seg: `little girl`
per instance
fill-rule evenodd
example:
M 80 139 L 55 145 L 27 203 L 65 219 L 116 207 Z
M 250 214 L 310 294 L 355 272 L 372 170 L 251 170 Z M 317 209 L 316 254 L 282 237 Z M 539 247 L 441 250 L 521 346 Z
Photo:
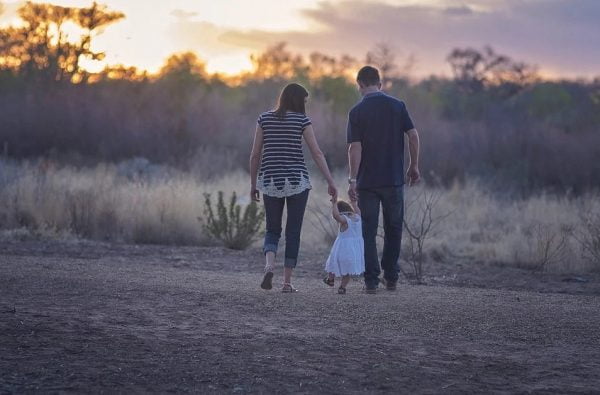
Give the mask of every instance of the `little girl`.
M 324 280 L 325 284 L 332 287 L 334 286 L 334 280 L 336 276 L 341 277 L 341 284 L 338 290 L 338 294 L 345 294 L 347 285 L 350 279 L 350 275 L 361 275 L 364 271 L 364 244 L 362 234 L 362 227 L 360 213 L 357 202 L 348 203 L 344 201 L 332 201 L 332 215 L 339 224 L 339 232 L 326 263 L 325 269 L 329 274 Z

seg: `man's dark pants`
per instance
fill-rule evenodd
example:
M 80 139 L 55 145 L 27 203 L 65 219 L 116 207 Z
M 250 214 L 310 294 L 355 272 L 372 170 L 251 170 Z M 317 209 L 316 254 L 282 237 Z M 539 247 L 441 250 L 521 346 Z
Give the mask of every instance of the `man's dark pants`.
M 398 281 L 400 268 L 398 261 L 400 253 L 403 223 L 403 186 L 358 189 L 359 205 L 361 212 L 364 243 L 365 267 L 364 280 L 367 288 L 377 288 L 379 281 L 379 276 L 382 268 L 384 272 L 384 277 L 387 282 L 394 283 Z M 379 221 L 380 205 L 383 211 L 384 227 L 384 244 L 383 253 L 380 266 L 378 257 L 376 241 Z

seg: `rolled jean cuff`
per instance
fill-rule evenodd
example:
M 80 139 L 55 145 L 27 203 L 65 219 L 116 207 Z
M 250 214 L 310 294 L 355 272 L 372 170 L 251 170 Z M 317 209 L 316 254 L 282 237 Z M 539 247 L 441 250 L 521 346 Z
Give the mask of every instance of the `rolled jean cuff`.
M 265 254 L 268 252 L 272 252 L 276 254 L 277 254 L 277 250 L 278 248 L 277 244 L 269 244 L 265 243 L 263 247 L 263 253 Z
M 297 258 L 292 258 L 286 257 L 284 263 L 284 267 L 291 268 L 296 268 Z

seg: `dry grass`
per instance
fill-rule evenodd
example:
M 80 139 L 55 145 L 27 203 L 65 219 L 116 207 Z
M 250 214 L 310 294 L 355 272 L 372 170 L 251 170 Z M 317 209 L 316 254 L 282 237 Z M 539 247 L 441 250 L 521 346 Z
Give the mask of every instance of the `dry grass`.
M 42 163 L 0 162 L 0 221 L 4 237 L 16 238 L 37 237 L 80 237 L 121 242 L 193 245 L 208 245 L 213 242 L 204 234 L 198 219 L 204 212 L 203 194 L 222 190 L 227 195 L 235 191 L 241 196 L 240 203 L 247 204 L 248 175 L 243 171 L 232 172 L 221 178 L 205 182 L 200 181 L 196 175 L 138 161 L 117 165 L 99 165 L 94 168 L 60 168 Z M 433 215 L 453 213 L 439 225 L 435 236 L 428 243 L 425 253 L 428 259 L 444 260 L 463 259 L 520 266 L 538 270 L 543 262 L 543 270 L 554 272 L 583 272 L 600 267 L 595 257 L 585 251 L 576 236 L 589 229 L 584 227 L 583 218 L 595 218 L 600 212 L 600 199 L 593 194 L 573 198 L 542 195 L 524 200 L 510 201 L 497 198 L 472 182 L 437 192 L 440 197 Z M 303 249 L 329 249 L 332 230 L 326 187 L 316 174 L 303 232 Z M 408 200 L 420 193 L 420 187 L 406 189 L 405 195 Z M 340 174 L 339 185 L 345 187 L 344 177 Z
M 244 184 L 245 176 L 240 173 L 232 173 L 227 176 L 209 183 L 200 183 L 189 175 L 167 169 L 156 169 L 149 173 L 145 169 L 132 174 L 115 165 L 100 165 L 92 169 L 54 168 L 34 164 L 14 165 L 6 164 L 2 167 L 0 197 L 0 216 L 3 229 L 26 228 L 36 235 L 68 233 L 81 237 L 105 240 L 139 243 L 188 244 L 206 244 L 211 242 L 202 232 L 199 220 L 204 210 L 204 193 L 222 190 L 228 195 L 237 186 Z

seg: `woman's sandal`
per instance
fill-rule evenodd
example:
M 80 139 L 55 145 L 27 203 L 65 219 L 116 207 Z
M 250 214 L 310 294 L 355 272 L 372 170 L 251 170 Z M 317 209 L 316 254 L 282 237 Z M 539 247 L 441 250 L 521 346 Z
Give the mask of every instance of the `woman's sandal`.
M 284 283 L 281 292 L 284 293 L 294 293 L 299 291 L 296 288 L 295 289 L 291 283 Z
M 334 278 L 331 278 L 328 276 L 323 279 L 323 281 L 324 283 L 329 286 L 332 287 L 334 286 L 334 282 L 335 282 Z
M 346 294 L 346 288 L 341 286 L 338 289 L 338 294 Z

